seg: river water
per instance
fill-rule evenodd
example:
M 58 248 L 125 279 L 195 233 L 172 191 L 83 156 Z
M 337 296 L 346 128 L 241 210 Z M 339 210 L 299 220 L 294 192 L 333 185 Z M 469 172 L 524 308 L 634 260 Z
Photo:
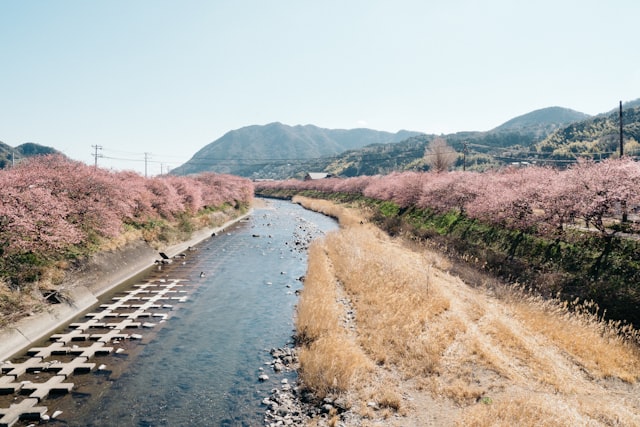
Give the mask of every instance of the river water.
M 188 300 L 171 308 L 167 321 L 149 329 L 125 330 L 143 335 L 142 340 L 124 340 L 110 346 L 124 349 L 118 354 L 96 357 L 89 361 L 104 365 L 103 369 L 72 376 L 67 380 L 74 383 L 73 393 L 57 397 L 52 395 L 41 403 L 49 408 L 49 415 L 59 409 L 63 413 L 47 425 L 56 426 L 262 426 L 265 408 L 260 403 L 283 378 L 294 379 L 295 373 L 275 374 L 267 364 L 271 359 L 269 349 L 291 344 L 294 309 L 297 299 L 295 292 L 303 286 L 299 278 L 305 274 L 307 255 L 304 249 L 309 240 L 338 227 L 335 221 L 285 201 L 269 200 L 266 207 L 256 209 L 252 216 L 200 244 L 196 250 L 158 271 L 153 271 L 145 281 L 185 280 Z M 267 382 L 257 381 L 262 369 L 271 377 Z

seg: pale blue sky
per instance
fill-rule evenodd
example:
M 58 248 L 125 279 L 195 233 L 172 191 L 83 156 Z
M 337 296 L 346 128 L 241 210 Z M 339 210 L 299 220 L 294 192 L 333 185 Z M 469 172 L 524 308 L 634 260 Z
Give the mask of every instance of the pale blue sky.
M 543 107 L 562 106 L 594 115 L 615 108 L 619 102 L 640 98 L 640 51 L 638 47 L 638 0 L 547 0 L 522 2 L 513 0 L 387 0 L 237 0 L 233 1 L 199 0 L 0 0 L 0 140 L 14 147 L 28 141 L 53 147 L 73 158 L 93 165 L 92 145 L 101 145 L 103 156 L 134 160 L 98 159 L 101 166 L 144 172 L 144 152 L 149 153 L 148 174 L 186 162 L 196 151 L 234 128 L 277 121 L 290 125 L 305 124 L 344 129 L 363 127 L 389 131 L 404 129 L 434 133 L 491 129 L 514 117 Z

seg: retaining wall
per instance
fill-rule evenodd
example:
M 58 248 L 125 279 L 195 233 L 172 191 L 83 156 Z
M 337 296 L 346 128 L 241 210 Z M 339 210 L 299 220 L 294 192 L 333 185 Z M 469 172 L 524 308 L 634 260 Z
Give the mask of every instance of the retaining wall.
M 136 241 L 117 251 L 100 253 L 93 257 L 89 262 L 62 283 L 66 300 L 61 303 L 48 306 L 46 311 L 27 317 L 0 331 L 0 361 L 6 360 L 36 343 L 96 304 L 100 296 L 154 267 L 156 260 L 160 259 L 160 251 L 171 257 L 186 251 L 189 246 L 193 246 L 250 215 L 252 211 L 226 223 L 221 227 L 204 229 L 194 232 L 190 240 L 164 248 L 159 251 L 154 249 L 142 241 Z

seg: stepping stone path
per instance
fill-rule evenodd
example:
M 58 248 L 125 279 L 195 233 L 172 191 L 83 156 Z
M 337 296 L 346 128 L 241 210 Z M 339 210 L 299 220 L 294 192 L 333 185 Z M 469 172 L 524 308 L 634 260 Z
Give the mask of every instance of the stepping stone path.
M 0 408 L 0 427 L 12 427 L 19 419 L 38 420 L 46 413 L 47 409 L 46 407 L 40 407 L 34 406 L 38 403 L 38 399 L 28 398 L 17 404 L 13 404 L 8 408 Z
M 111 342 L 117 342 L 127 339 L 141 339 L 141 335 L 123 333 L 125 329 L 144 328 L 152 328 L 157 324 L 149 321 L 142 323 L 137 319 L 144 319 L 162 322 L 170 317 L 165 311 L 174 309 L 171 303 L 187 301 L 187 291 L 183 280 L 162 280 L 134 285 L 134 290 L 126 291 L 124 296 L 113 297 L 111 304 L 100 304 L 101 311 L 86 314 L 83 322 L 70 323 L 68 332 L 53 334 L 50 338 L 51 343 L 46 346 L 30 348 L 25 354 L 30 358 L 18 363 L 0 361 L 0 395 L 17 394 L 28 395 L 21 402 L 12 404 L 7 408 L 0 407 L 0 427 L 11 427 L 20 420 L 41 420 L 48 410 L 46 406 L 36 406 L 40 401 L 45 400 L 50 394 L 69 393 L 75 385 L 66 380 L 75 374 L 94 370 L 96 364 L 89 361 L 96 356 L 113 353 L 113 348 L 106 345 Z M 54 374 L 47 381 L 39 383 L 21 380 L 25 373 L 50 372 Z M 74 356 L 69 362 L 48 360 L 56 355 Z M 94 341 L 90 346 L 69 345 L 71 342 Z M 103 333 L 91 329 L 102 329 L 107 331 Z

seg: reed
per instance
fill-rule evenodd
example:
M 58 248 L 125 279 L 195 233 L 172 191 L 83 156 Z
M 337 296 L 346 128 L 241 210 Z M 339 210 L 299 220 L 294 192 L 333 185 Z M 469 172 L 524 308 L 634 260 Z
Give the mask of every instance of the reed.
M 298 309 L 296 325 L 301 344 L 301 377 L 305 385 L 322 397 L 337 393 L 347 396 L 362 420 L 377 420 L 385 425 L 424 425 L 439 419 L 442 425 L 499 426 L 640 425 L 638 380 L 640 375 L 639 333 L 631 327 L 601 319 L 595 306 L 572 304 L 533 296 L 516 287 L 471 287 L 446 272 L 450 264 L 440 256 L 414 244 L 390 238 L 371 225 L 363 214 L 329 202 L 299 199 L 303 205 L 337 217 L 342 227 L 311 246 L 307 278 Z M 346 308 L 356 313 L 355 327 L 347 328 L 343 320 Z M 430 402 L 431 407 L 420 406 L 419 400 Z M 397 424 L 388 424 L 393 419 L 404 416 Z M 429 419 L 431 411 L 439 414 Z

